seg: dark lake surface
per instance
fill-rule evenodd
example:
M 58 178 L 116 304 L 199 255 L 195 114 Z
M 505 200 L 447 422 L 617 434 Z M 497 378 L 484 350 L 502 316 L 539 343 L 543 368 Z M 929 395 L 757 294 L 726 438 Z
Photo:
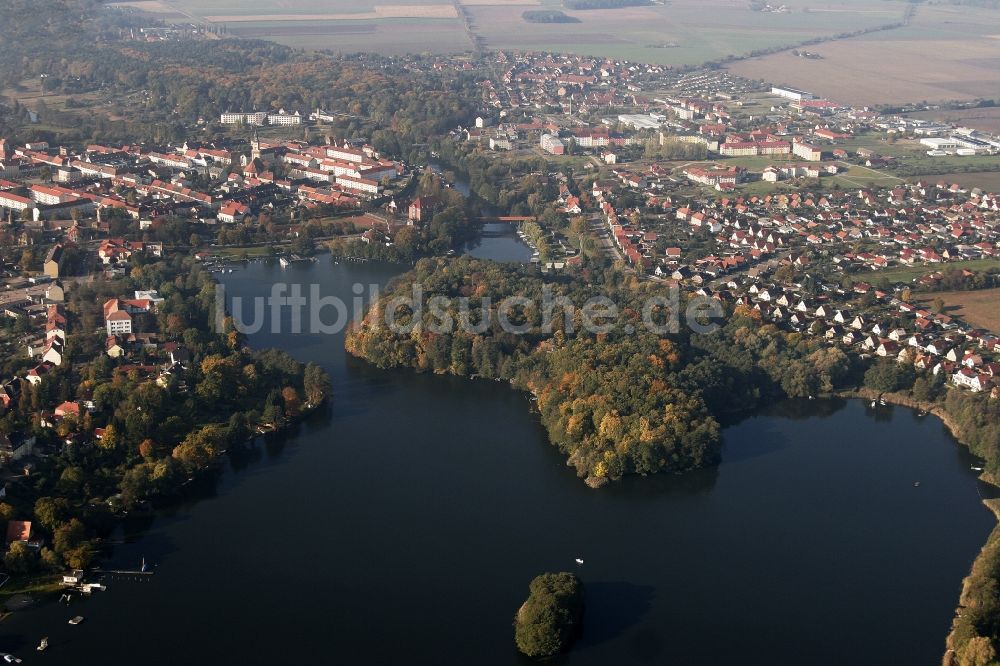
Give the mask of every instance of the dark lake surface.
M 301 360 L 322 362 L 333 378 L 333 405 L 292 432 L 229 459 L 219 481 L 203 485 L 205 497 L 130 527 L 124 544 L 116 546 L 110 564 L 133 569 L 144 556 L 157 573 L 147 581 L 109 577 L 107 591 L 69 605 L 46 603 L 0 622 L 0 650 L 17 652 L 29 664 L 525 664 L 513 646 L 511 622 L 532 577 L 546 570 L 576 570 L 586 584 L 588 605 L 583 637 L 559 664 L 938 664 L 964 575 L 995 521 L 981 503 L 972 460 L 936 419 L 891 406 L 873 410 L 860 401 L 787 402 L 727 429 L 721 467 L 680 476 L 634 479 L 599 490 L 588 489 L 550 445 L 526 397 L 502 383 L 381 371 L 345 355 L 341 336 L 263 332 L 252 337 L 254 346 L 281 346 Z M 275 280 L 317 284 L 350 302 L 353 284 L 384 283 L 401 269 L 377 264 L 336 264 L 321 256 L 318 262 L 282 268 L 257 263 L 224 278 L 230 295 L 266 295 Z M 51 648 L 42 655 L 33 650 L 41 636 L 50 636 Z M 87 618 L 79 627 L 66 624 L 77 613 Z
M 476 258 L 519 263 L 528 263 L 532 255 L 532 249 L 518 238 L 516 225 L 507 223 L 485 223 L 479 239 L 468 243 L 465 249 L 465 253 Z

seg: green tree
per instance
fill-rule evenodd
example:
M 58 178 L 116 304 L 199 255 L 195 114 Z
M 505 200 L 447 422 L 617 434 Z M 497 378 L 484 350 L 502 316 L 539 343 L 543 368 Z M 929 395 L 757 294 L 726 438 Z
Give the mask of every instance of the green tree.
M 912 366 L 901 364 L 890 358 L 881 358 L 872 365 L 866 372 L 864 376 L 864 385 L 872 389 L 881 392 L 892 392 L 910 387 L 915 379 L 915 373 Z
M 42 497 L 35 502 L 34 509 L 34 516 L 41 526 L 50 531 L 54 531 L 62 521 L 68 509 L 68 504 L 64 498 Z
M 80 545 L 84 538 L 85 534 L 85 528 L 82 522 L 73 517 L 71 520 L 57 528 L 54 532 L 53 537 L 53 547 L 56 553 L 63 554 L 72 549 Z
M 566 651 L 580 628 L 583 612 L 583 584 L 574 573 L 561 572 L 541 574 L 532 581 L 529 587 L 530 593 L 528 598 L 517 612 L 515 619 L 515 640 L 519 650 L 530 657 L 547 657 Z
M 326 372 L 318 365 L 314 363 L 310 363 L 305 366 L 303 377 L 303 386 L 308 404 L 317 405 L 323 402 L 329 394 L 331 389 L 330 380 Z
M 19 541 L 11 544 L 4 557 L 4 563 L 6 567 L 11 573 L 20 574 L 27 573 L 33 569 L 36 561 L 34 553 L 30 547 L 24 542 Z

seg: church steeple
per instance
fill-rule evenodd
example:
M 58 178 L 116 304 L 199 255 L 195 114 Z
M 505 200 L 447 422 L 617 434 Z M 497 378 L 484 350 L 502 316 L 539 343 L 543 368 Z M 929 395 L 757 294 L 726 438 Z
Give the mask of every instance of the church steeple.
M 251 157 L 251 161 L 255 160 L 260 159 L 261 155 L 260 141 L 259 138 L 258 133 L 256 128 L 254 128 L 253 138 L 251 143 L 252 149 Z

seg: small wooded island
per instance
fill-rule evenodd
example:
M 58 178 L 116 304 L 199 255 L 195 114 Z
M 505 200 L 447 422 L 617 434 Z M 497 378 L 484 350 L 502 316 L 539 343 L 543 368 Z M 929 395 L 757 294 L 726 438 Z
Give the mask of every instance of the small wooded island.
M 519 609 L 515 618 L 515 640 L 519 651 L 531 657 L 548 657 L 566 651 L 579 633 L 584 610 L 584 589 L 581 581 L 573 572 L 542 573 L 533 579 L 529 587 L 530 593 L 528 598 Z

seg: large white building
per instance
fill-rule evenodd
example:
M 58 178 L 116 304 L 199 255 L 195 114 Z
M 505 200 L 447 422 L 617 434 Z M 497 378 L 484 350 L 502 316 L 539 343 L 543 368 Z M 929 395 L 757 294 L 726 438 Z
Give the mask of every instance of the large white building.
M 268 114 L 267 117 L 268 124 L 276 126 L 289 126 L 300 125 L 302 121 L 302 118 L 298 111 L 291 114 L 287 113 L 283 108 L 277 114 Z
M 647 129 L 657 129 L 662 125 L 665 118 L 662 116 L 655 116 L 652 114 L 622 114 L 618 116 L 618 121 L 627 126 L 632 127 L 638 130 Z
M 356 163 L 362 163 L 366 161 L 367 156 L 364 151 L 338 146 L 326 146 L 326 152 L 328 157 L 339 160 Z
M 223 124 L 238 124 L 255 125 L 260 126 L 264 125 L 267 119 L 267 114 L 263 112 L 243 113 L 226 112 L 221 114 L 220 121 Z
M 776 86 L 772 86 L 771 91 L 772 94 L 795 101 L 801 101 L 815 99 L 814 95 L 808 92 L 788 87 Z
M 132 319 L 128 312 L 122 310 L 118 310 L 108 315 L 106 319 L 106 329 L 108 335 L 125 334 L 132 333 Z
M 79 197 L 74 191 L 58 187 L 52 187 L 40 185 L 35 185 L 30 188 L 32 198 L 39 204 L 46 205 L 55 205 L 65 203 L 79 199 Z
M 565 153 L 565 144 L 556 136 L 547 133 L 541 135 L 540 142 L 540 147 L 550 154 L 561 155 Z
M 793 154 L 803 159 L 810 161 L 820 161 L 822 158 L 822 149 L 807 143 L 796 140 L 794 141 L 792 150 Z
M 32 200 L 28 198 L 8 192 L 0 192 L 0 208 L 4 208 L 16 211 L 22 211 L 32 206 Z
M 354 178 L 346 175 L 336 177 L 336 183 L 344 189 L 360 192 L 372 195 L 377 195 L 380 187 L 379 182 L 363 178 Z
M 954 150 L 958 148 L 958 143 L 953 139 L 949 138 L 928 137 L 920 139 L 920 144 L 928 147 L 933 150 L 942 150 L 940 151 Z

